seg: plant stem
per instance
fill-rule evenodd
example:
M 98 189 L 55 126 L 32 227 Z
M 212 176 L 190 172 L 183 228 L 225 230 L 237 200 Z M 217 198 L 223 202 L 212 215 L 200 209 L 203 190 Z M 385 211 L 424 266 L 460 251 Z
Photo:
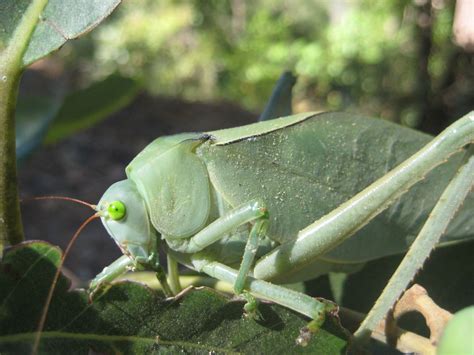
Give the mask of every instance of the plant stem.
M 5 70 L 0 65 L 0 243 L 1 251 L 8 244 L 17 244 L 23 240 L 23 231 L 21 219 L 18 195 L 15 142 L 15 110 L 20 74 Z
M 0 255 L 7 244 L 16 244 L 24 240 L 18 194 L 16 162 L 15 129 L 15 109 L 20 79 L 23 68 L 22 59 L 41 14 L 49 0 L 34 0 L 24 13 L 20 22 L 8 42 L 7 46 L 0 54 Z

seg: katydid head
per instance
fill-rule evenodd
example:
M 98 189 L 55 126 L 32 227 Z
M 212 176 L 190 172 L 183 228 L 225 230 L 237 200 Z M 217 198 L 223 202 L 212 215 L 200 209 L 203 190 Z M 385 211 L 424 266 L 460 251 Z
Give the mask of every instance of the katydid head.
M 139 193 L 134 183 L 128 179 L 117 182 L 109 187 L 104 194 L 97 205 L 97 209 L 103 224 L 109 234 L 115 241 L 123 253 L 138 261 L 146 261 L 150 259 L 152 253 L 156 250 L 155 245 L 157 238 L 156 233 L 150 222 L 145 202 Z

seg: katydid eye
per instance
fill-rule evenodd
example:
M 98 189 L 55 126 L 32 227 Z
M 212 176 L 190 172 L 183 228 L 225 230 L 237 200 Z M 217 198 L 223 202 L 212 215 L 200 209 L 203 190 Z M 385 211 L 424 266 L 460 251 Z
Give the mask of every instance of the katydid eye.
M 120 220 L 124 217 L 126 213 L 126 209 L 125 204 L 120 201 L 115 201 L 110 203 L 107 209 L 108 214 L 111 219 L 116 220 Z

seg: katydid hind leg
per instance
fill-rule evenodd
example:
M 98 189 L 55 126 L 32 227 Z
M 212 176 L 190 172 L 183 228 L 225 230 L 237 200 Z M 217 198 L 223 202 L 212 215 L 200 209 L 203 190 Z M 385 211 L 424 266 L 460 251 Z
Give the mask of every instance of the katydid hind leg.
M 367 339 L 375 328 L 392 307 L 415 276 L 417 272 L 423 265 L 443 234 L 446 230 L 448 225 L 468 194 L 472 189 L 474 185 L 474 145 L 465 154 L 464 166 L 463 164 L 455 176 L 446 188 L 422 229 L 408 251 L 405 257 L 389 281 L 387 285 L 355 334 L 356 339 L 362 342 Z
M 428 172 L 467 145 L 474 142 L 474 112 L 471 112 L 451 125 L 423 148 L 387 174 L 376 181 L 334 210 L 299 232 L 296 240 L 282 245 L 257 261 L 254 270 L 255 277 L 266 280 L 273 280 L 288 272 L 292 272 L 303 268 L 343 242 L 393 203 L 414 184 L 423 179 Z

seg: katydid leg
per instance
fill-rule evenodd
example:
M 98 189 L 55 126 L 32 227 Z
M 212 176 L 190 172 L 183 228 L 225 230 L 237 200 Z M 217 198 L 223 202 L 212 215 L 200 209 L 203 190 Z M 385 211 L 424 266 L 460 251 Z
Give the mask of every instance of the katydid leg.
M 177 261 L 168 253 L 167 254 L 167 258 L 168 278 L 169 284 L 171 289 L 174 294 L 178 294 L 182 289 L 179 278 L 179 274 L 178 265 Z
M 254 269 L 254 276 L 260 279 L 270 280 L 290 270 L 297 270 L 312 262 L 322 255 L 340 244 L 369 222 L 377 215 L 393 203 L 414 184 L 422 179 L 432 169 L 443 162 L 466 145 L 474 142 L 474 112 L 471 112 L 450 126 L 422 149 L 390 172 L 347 201 L 339 207 L 299 232 L 295 241 L 282 245 L 258 261 Z
M 245 281 L 249 273 L 258 250 L 259 240 L 265 236 L 268 224 L 268 219 L 263 219 L 258 220 L 252 228 L 248 238 L 241 264 L 239 269 L 239 273 L 237 277 L 236 281 L 234 285 L 234 290 L 236 294 L 241 294 L 244 288 Z
M 110 265 L 104 268 L 102 272 L 97 275 L 90 283 L 89 288 L 89 292 L 93 295 L 101 286 L 112 282 L 132 268 L 144 269 L 141 264 L 137 263 L 127 255 L 122 255 Z M 163 269 L 160 265 L 154 265 L 152 268 L 156 273 L 157 278 L 162 287 L 164 294 L 169 297 L 173 295 L 171 288 L 170 288 L 166 279 L 166 275 Z
M 332 306 L 319 301 L 309 296 L 299 292 L 261 280 L 248 276 L 245 281 L 244 288 L 255 296 L 284 306 L 309 317 L 314 320 L 323 320 L 327 311 L 332 309 Z M 223 264 L 209 259 L 202 252 L 191 256 L 192 263 L 196 270 L 205 273 L 214 278 L 233 284 L 237 281 L 238 271 Z
M 195 253 L 200 251 L 221 239 L 238 227 L 266 216 L 267 215 L 267 211 L 263 203 L 257 200 L 252 200 L 236 208 L 231 210 L 211 223 L 193 236 L 187 239 L 172 239 L 170 236 L 165 238 L 167 242 L 173 250 L 183 253 Z
M 185 253 L 195 253 L 200 251 L 214 243 L 245 223 L 256 221 L 250 232 L 244 253 L 238 276 L 234 287 L 237 294 L 242 292 L 246 278 L 249 272 L 258 249 L 259 239 L 265 236 L 268 222 L 268 213 L 263 203 L 257 200 L 253 200 L 228 212 L 219 218 L 195 235 L 187 240 L 174 240 L 165 238 L 173 250 Z
M 92 293 L 100 287 L 101 285 L 109 283 L 113 281 L 134 266 L 134 262 L 128 255 L 123 255 L 120 257 L 111 264 L 103 269 L 103 271 L 96 276 L 90 283 L 89 288 Z
M 172 297 L 175 295 L 172 290 L 168 283 L 168 282 L 165 271 L 161 265 L 156 265 L 153 269 L 159 282 L 166 297 Z
M 375 328 L 392 307 L 414 277 L 438 242 L 450 222 L 468 194 L 474 185 L 474 145 L 466 153 L 465 165 L 463 165 L 444 191 L 429 217 L 401 263 L 393 275 L 375 304 L 354 335 L 358 340 L 363 341 L 369 337 Z

